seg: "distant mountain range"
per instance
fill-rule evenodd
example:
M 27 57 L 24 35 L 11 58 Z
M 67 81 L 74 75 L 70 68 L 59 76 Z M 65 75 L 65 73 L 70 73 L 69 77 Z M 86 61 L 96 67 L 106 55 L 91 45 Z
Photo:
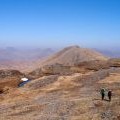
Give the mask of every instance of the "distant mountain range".
M 97 60 L 104 60 L 108 59 L 108 57 L 116 57 L 120 57 L 119 51 L 115 49 L 106 50 L 96 49 L 92 49 L 82 48 L 78 46 L 69 46 L 71 47 L 67 47 L 58 52 L 58 50 L 57 49 L 49 48 L 41 49 L 43 48 L 38 48 L 32 49 L 34 48 L 24 49 L 18 49 L 13 47 L 1 48 L 0 49 L 0 69 L 14 69 L 24 71 L 30 71 L 39 67 L 46 65 L 56 64 L 57 63 L 65 65 L 72 65 L 76 64 L 80 62 L 86 61 Z M 105 56 L 109 56 L 107 57 Z
M 113 48 L 109 49 L 105 48 L 107 49 L 94 49 L 97 51 L 102 53 L 103 54 L 108 56 L 112 58 L 119 58 L 120 56 L 120 48 Z
M 56 51 L 50 48 L 43 49 L 39 48 L 33 49 L 17 49 L 13 47 L 8 47 L 3 49 L 1 47 L 0 52 L 0 61 L 31 61 L 43 58 L 49 55 L 54 53 Z
M 36 64 L 34 63 L 38 60 L 40 60 L 54 53 L 56 50 L 49 48 L 44 49 L 38 48 L 34 49 L 30 48 L 32 49 L 28 48 L 30 49 L 17 49 L 13 47 L 8 47 L 6 48 L 1 48 L 0 51 L 0 69 L 13 69 L 25 71 L 30 71 L 28 70 L 34 69 L 34 66 L 36 69 Z

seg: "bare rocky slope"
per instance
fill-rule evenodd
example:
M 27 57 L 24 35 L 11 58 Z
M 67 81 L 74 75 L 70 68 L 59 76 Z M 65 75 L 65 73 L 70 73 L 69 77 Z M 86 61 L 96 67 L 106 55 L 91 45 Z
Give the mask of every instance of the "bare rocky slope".
M 84 48 L 80 48 L 79 46 L 70 46 L 72 47 L 68 47 L 53 55 L 51 54 L 55 53 L 55 51 L 51 49 L 44 49 L 46 50 L 38 49 L 25 51 L 25 50 L 22 51 L 14 49 L 15 48 L 10 48 L 6 50 L 0 50 L 0 56 L 1 54 L 0 61 L 0 69 L 11 69 L 20 70 L 22 72 L 29 72 L 33 70 L 33 69 L 37 69 L 39 67 L 47 65 L 56 64 L 56 63 L 64 65 L 73 65 L 78 63 L 79 62 L 93 60 L 105 60 L 108 58 L 101 54 L 92 50 Z M 49 58 L 48 56 L 49 54 Z
M 12 90 L 7 94 L 2 94 L 0 97 L 0 118 L 3 120 L 58 120 L 120 120 L 120 106 L 119 108 L 120 102 L 119 104 L 120 98 L 119 99 L 120 92 L 119 88 L 120 82 L 120 68 L 111 68 L 107 69 L 101 69 L 97 71 L 90 71 L 83 74 L 81 73 L 76 73 L 69 75 L 54 75 L 44 76 L 35 80 L 30 82 L 23 87 L 14 89 Z M 99 90 L 103 87 L 107 89 L 112 89 L 113 93 L 112 101 L 108 102 L 106 97 L 104 101 L 102 101 L 100 95 Z
M 24 74 L 16 70 L 0 70 L 0 92 L 1 94 L 4 93 L 4 90 L 12 88 L 17 88 L 19 83 L 21 82 L 21 78 L 25 75 Z
M 76 59 L 70 59 L 73 61 L 72 64 L 67 64 L 65 57 L 66 57 L 69 52 L 74 54 L 69 55 L 72 56 L 81 55 L 81 54 L 74 52 L 82 49 L 76 46 L 75 47 L 71 47 L 64 49 L 65 55 L 64 57 L 60 57 L 62 52 L 59 53 L 58 58 L 54 56 L 54 64 L 48 61 L 52 61 L 49 59 L 46 63 L 51 63 L 29 73 L 28 76 L 32 78 L 32 81 L 28 83 L 22 87 L 18 88 L 10 89 L 8 93 L 4 92 L 0 94 L 0 119 L 3 120 L 61 120 L 120 120 L 120 89 L 119 91 L 120 85 L 120 59 L 111 59 L 109 60 L 105 57 L 95 52 L 95 56 L 93 54 L 94 52 L 86 52 L 90 54 L 82 55 L 85 59 L 83 61 L 77 56 L 76 58 L 81 61 L 75 63 Z M 111 103 L 106 96 L 104 101 L 101 100 L 100 92 L 99 92 L 101 88 L 110 89 L 112 90 L 113 94 Z M 22 74 L 18 72 L 14 72 L 18 74 L 17 75 L 8 71 L 0 71 L 0 78 L 8 78 L 10 76 L 20 76 L 16 78 L 20 78 Z M 81 52 L 85 53 L 86 49 Z M 7 73 L 7 77 L 6 76 Z
M 41 63 L 41 66 L 46 65 L 54 64 L 58 63 L 64 65 L 74 65 L 81 62 L 85 61 L 98 60 L 106 60 L 109 58 L 103 55 L 98 52 L 94 51 L 95 50 L 85 48 L 81 48 L 78 46 L 71 46 L 66 48 L 65 48 L 59 52 L 49 57 Z
M 106 64 L 108 59 L 109 58 L 97 52 L 90 49 L 85 48 L 81 48 L 78 46 L 71 46 L 66 48 L 65 48 L 62 50 L 51 56 L 50 56 L 42 61 L 37 61 L 37 66 L 40 68 L 38 68 L 33 71 L 29 73 L 29 76 L 37 78 L 38 77 L 40 77 L 45 75 L 64 74 L 69 74 L 77 72 L 84 72 L 84 68 L 86 67 L 82 67 L 82 69 L 80 69 L 79 64 L 84 64 L 84 62 L 85 62 L 89 63 L 93 61 L 94 64 L 95 62 L 95 65 L 102 63 L 104 64 L 104 63 Z M 91 64 L 87 65 L 90 66 L 90 65 Z

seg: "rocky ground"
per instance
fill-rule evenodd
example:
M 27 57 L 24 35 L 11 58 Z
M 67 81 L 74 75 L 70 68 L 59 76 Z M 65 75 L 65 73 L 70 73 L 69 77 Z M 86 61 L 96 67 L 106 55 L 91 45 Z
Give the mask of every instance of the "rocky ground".
M 45 76 L 30 82 L 23 87 L 19 88 L 15 88 L 10 91 L 6 95 L 5 93 L 0 95 L 0 119 L 3 120 L 58 120 L 120 120 L 120 90 L 119 92 L 120 84 L 120 69 L 111 67 L 112 68 L 106 69 L 101 69 L 97 71 L 88 71 L 85 73 L 74 73 L 70 75 L 55 75 Z M 112 102 L 109 102 L 106 97 L 106 100 L 102 101 L 101 98 L 99 91 L 103 87 L 107 89 L 111 89 L 113 92 Z

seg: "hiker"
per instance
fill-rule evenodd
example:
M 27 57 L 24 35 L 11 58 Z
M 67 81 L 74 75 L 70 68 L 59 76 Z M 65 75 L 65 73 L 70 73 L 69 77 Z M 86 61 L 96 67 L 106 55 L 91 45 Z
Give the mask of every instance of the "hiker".
M 111 101 L 112 91 L 110 89 L 108 92 L 109 103 Z
M 105 94 L 105 89 L 103 87 L 100 92 L 101 94 L 101 99 L 104 100 Z

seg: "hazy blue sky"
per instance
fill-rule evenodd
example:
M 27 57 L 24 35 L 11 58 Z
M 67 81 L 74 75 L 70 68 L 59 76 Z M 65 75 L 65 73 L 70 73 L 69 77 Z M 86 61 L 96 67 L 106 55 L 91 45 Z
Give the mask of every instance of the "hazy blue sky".
M 88 47 L 104 47 L 102 48 L 109 47 L 120 47 L 120 0 L 0 0 L 0 46 L 35 46 L 54 47 L 58 47 L 72 45 L 77 44 L 81 46 Z

